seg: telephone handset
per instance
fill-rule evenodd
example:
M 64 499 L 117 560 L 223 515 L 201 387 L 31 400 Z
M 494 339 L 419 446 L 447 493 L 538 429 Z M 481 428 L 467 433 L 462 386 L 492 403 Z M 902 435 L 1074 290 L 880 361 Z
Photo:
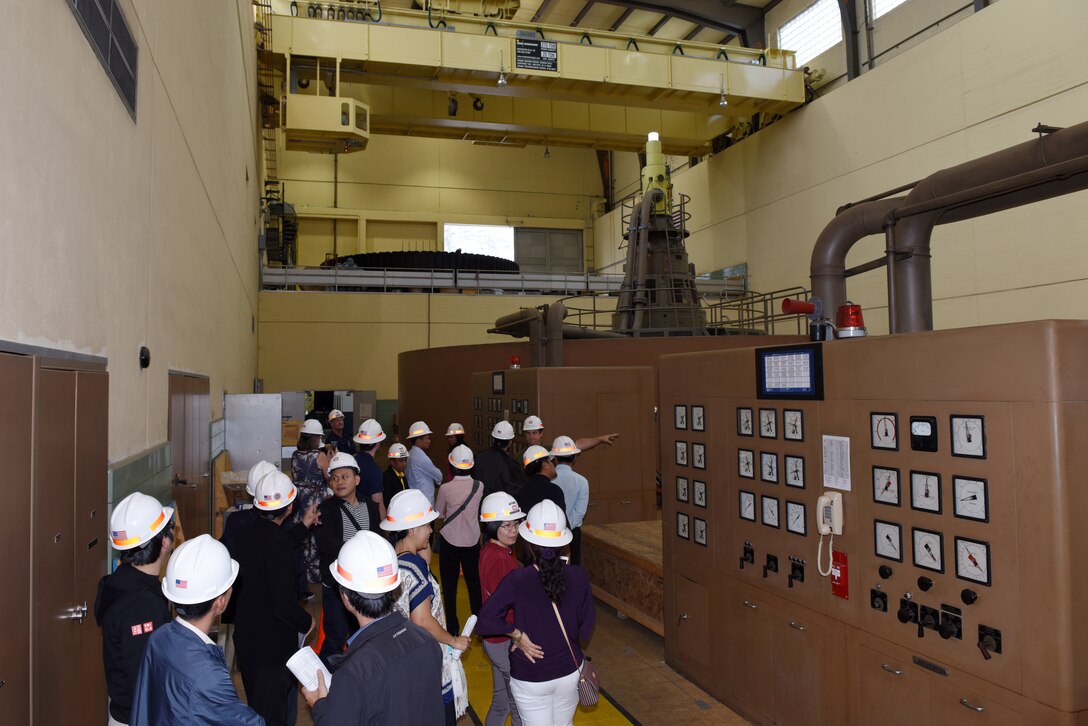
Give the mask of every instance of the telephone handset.
M 817 563 L 818 571 L 821 576 L 826 577 L 831 574 L 832 568 L 834 535 L 842 535 L 843 519 L 843 511 L 842 494 L 838 492 L 827 492 L 817 499 L 817 530 L 820 535 Z M 828 568 L 825 572 L 822 566 L 822 557 L 823 539 L 825 535 L 830 535 Z
M 842 494 L 838 492 L 829 492 L 817 498 L 817 530 L 820 535 L 841 535 L 843 523 Z

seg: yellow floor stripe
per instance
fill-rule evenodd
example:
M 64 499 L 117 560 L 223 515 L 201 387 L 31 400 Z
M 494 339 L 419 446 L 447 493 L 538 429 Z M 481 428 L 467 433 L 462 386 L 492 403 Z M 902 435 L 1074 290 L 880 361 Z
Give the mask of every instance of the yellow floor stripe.
M 473 636 L 471 648 L 461 657 L 468 683 L 469 703 L 482 723 L 485 719 L 491 702 L 493 689 L 492 682 L 491 665 L 479 638 Z M 609 726 L 625 725 L 633 723 L 603 697 L 596 706 L 589 709 L 579 706 L 575 719 L 577 724 Z M 462 579 L 458 586 L 457 609 L 462 623 L 471 611 L 466 585 Z M 438 570 L 438 558 L 436 554 L 431 563 L 431 567 L 436 579 L 441 580 Z M 511 722 L 507 717 L 507 725 Z

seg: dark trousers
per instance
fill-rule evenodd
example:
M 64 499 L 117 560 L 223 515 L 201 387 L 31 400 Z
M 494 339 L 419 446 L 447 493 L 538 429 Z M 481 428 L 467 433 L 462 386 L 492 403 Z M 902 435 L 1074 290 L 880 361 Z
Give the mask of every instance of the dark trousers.
M 471 610 L 474 615 L 479 612 L 481 605 L 479 570 L 480 548 L 478 544 L 470 547 L 459 547 L 443 541 L 439 554 L 439 564 L 443 601 L 446 617 L 446 630 L 453 635 L 460 635 L 460 622 L 457 612 L 457 592 L 459 577 L 459 572 L 463 572 L 469 596 Z
M 297 690 L 295 678 L 284 665 L 279 663 L 252 663 L 239 658 L 239 666 L 248 705 L 264 718 L 267 726 L 295 726 L 297 717 Z
M 571 564 L 577 565 L 581 565 L 581 536 L 582 534 L 581 527 L 572 529 L 573 538 L 570 546 L 571 560 Z
M 324 633 L 324 640 L 319 655 L 328 667 L 330 656 L 343 653 L 348 638 L 354 630 L 352 626 L 354 619 L 343 605 L 338 588 L 331 588 L 322 584 L 322 625 Z

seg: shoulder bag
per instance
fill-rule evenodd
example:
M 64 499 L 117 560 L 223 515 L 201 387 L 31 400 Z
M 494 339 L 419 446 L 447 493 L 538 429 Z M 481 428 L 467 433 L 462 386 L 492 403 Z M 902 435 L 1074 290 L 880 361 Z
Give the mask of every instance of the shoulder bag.
M 587 657 L 579 666 L 570 641 L 556 604 L 552 602 L 553 608 L 574 662 L 579 673 L 578 688 L 579 704 L 587 707 L 596 705 L 599 700 L 599 673 L 597 669 Z

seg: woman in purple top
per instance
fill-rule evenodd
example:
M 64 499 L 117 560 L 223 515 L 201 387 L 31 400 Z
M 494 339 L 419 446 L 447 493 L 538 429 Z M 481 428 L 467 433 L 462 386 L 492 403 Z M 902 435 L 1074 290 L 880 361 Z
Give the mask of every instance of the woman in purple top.
M 546 499 L 532 508 L 518 530 L 520 536 L 528 542 L 534 564 L 510 572 L 480 610 L 476 631 L 482 635 L 509 635 L 515 648 L 510 657 L 511 689 L 523 723 L 527 726 L 565 726 L 571 724 L 578 705 L 577 687 L 580 668 L 584 658 L 580 643 L 588 639 L 595 622 L 595 612 L 588 577 L 582 567 L 566 565 L 559 552 L 573 539 L 562 508 Z M 512 610 L 514 614 L 513 626 L 506 619 L 506 614 Z

